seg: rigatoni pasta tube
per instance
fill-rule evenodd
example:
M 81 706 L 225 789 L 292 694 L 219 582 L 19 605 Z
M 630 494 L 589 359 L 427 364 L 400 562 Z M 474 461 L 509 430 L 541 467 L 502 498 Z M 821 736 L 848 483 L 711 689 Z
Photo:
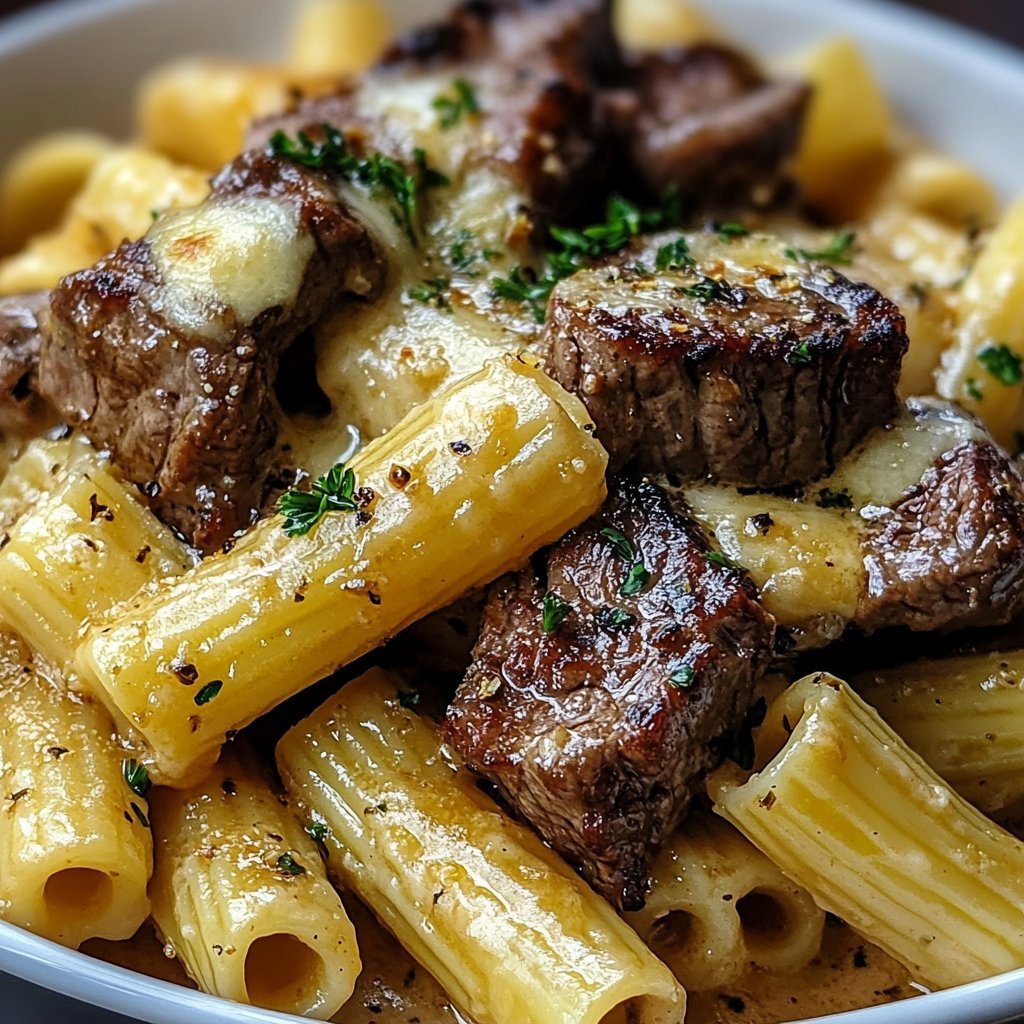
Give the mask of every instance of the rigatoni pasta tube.
M 788 876 L 810 892 L 819 906 L 836 914 L 907 967 L 917 979 L 939 988 L 958 985 L 1024 966 L 1024 846 L 955 794 L 845 683 L 825 673 L 800 679 L 773 704 L 758 739 L 759 762 L 770 755 L 767 765 L 744 782 L 725 768 L 713 776 L 708 787 L 717 812 L 733 823 Z
M 204 991 L 234 1000 L 284 1012 L 324 1019 L 335 1013 L 352 994 L 360 966 L 355 933 L 338 896 L 327 879 L 317 846 L 288 808 L 278 800 L 260 771 L 242 754 L 227 751 L 212 773 L 200 785 L 188 790 L 154 790 L 152 800 L 155 866 L 151 888 L 153 919 L 162 937 L 175 951 L 191 977 Z
M 535 368 L 511 358 L 491 364 L 408 415 L 393 431 L 368 445 L 351 463 L 358 491 L 366 501 L 364 514 L 328 513 L 306 536 L 286 536 L 281 515 L 262 522 L 228 554 L 210 558 L 190 573 L 127 605 L 117 619 L 93 631 L 81 648 L 76 664 L 151 746 L 154 766 L 163 780 L 173 783 L 213 760 L 228 731 L 238 729 L 283 700 L 372 649 L 420 617 L 523 562 L 535 549 L 560 537 L 598 507 L 604 495 L 605 451 L 592 437 L 583 405 Z
M 19 519 L 0 552 L 0 616 L 7 620 L 35 650 L 56 666 L 69 665 L 79 641 L 79 631 L 84 621 L 135 595 L 146 583 L 182 573 L 194 563 L 183 544 L 134 497 L 106 460 L 88 446 L 78 447 L 53 492 L 40 499 L 33 509 Z
M 925 659 L 879 672 L 867 673 L 851 681 L 855 689 L 926 763 L 964 798 L 987 813 L 1003 810 L 1024 801 L 1024 651 L 983 653 L 943 659 Z
M 640 1024 L 682 1022 L 685 996 L 673 977 L 624 922 L 531 832 L 504 815 L 465 768 L 456 769 L 441 748 L 434 727 L 401 704 L 398 680 L 371 669 L 284 736 L 277 749 L 278 766 L 287 789 L 321 822 L 331 872 L 368 904 L 411 954 L 439 980 L 456 1006 L 479 1024 L 609 1024 L 626 1020 Z
M 31 441 L 10 465 L 0 481 L 0 532 L 7 535 L 11 526 L 34 505 L 57 488 L 63 479 L 63 473 L 82 456 L 93 452 L 91 446 L 81 438 L 52 439 L 41 437 Z
M 150 913 L 146 890 L 152 863 L 152 844 L 145 797 L 131 789 L 124 778 L 123 753 L 112 739 L 113 725 L 101 704 L 63 694 L 55 683 L 34 672 L 27 647 L 9 632 L 0 632 L 0 793 L 4 806 L 0 813 L 0 917 L 74 949 L 88 938 L 127 939 Z
M 625 917 L 688 990 L 718 989 L 732 984 L 753 964 L 768 971 L 795 971 L 803 968 L 820 950 L 825 914 L 816 906 L 808 893 L 790 880 L 732 826 L 711 814 L 696 812 L 690 815 L 681 829 L 666 842 L 652 868 L 652 887 L 644 908 Z

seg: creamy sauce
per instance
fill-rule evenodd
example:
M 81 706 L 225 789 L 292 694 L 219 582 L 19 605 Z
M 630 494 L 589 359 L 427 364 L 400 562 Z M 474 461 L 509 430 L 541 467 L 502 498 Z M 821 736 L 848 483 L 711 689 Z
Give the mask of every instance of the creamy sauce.
M 826 928 L 821 954 L 804 969 L 792 975 L 770 975 L 753 970 L 722 992 L 689 992 L 686 1024 L 773 1024 L 888 1002 L 918 994 L 904 969 L 879 949 L 863 941 L 843 925 L 831 919 Z M 451 1006 L 439 985 L 356 900 L 346 899 L 346 906 L 359 936 L 363 969 L 352 997 L 332 1019 L 337 1024 L 423 1024 L 457 1024 L 464 1019 Z M 167 958 L 148 923 L 128 942 L 89 941 L 82 949 L 93 957 L 194 989 L 178 961 Z

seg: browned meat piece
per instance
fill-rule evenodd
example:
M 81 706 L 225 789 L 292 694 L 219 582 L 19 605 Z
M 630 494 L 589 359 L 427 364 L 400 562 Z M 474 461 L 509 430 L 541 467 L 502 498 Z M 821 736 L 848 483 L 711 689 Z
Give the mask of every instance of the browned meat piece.
M 40 368 L 41 390 L 71 423 L 79 424 L 96 446 L 109 449 L 124 474 L 151 495 L 156 513 L 203 551 L 211 552 L 252 521 L 273 463 L 279 411 L 272 391 L 279 359 L 298 335 L 346 297 L 371 297 L 382 283 L 384 268 L 367 234 L 319 174 L 259 151 L 240 156 L 214 179 L 211 198 L 196 210 L 165 213 L 142 241 L 126 242 L 94 267 L 66 278 L 52 296 L 51 337 L 43 346 Z
M 948 630 L 1008 623 L 1020 608 L 1024 594 L 1024 479 L 1015 463 L 990 440 L 982 437 L 963 441 L 941 455 L 915 486 L 910 487 L 888 513 L 871 522 L 864 544 L 864 562 L 867 572 L 866 590 L 858 610 L 857 623 L 868 631 L 887 626 L 907 626 L 914 630 Z M 926 409 L 930 403 L 917 401 L 911 405 Z
M 829 266 L 802 262 L 776 240 L 760 235 L 726 241 L 708 232 L 699 235 L 659 237 L 618 265 L 580 272 L 556 286 L 549 305 L 544 347 L 550 373 L 584 401 L 611 456 L 612 471 L 631 464 L 641 471 L 695 478 L 706 475 L 747 486 L 778 487 L 807 482 L 829 471 L 870 429 L 887 421 L 897 409 L 897 380 L 907 341 L 903 317 L 892 303 L 868 285 L 852 283 Z
M 394 46 L 381 63 L 340 95 L 302 102 L 294 112 L 255 124 L 250 142 L 262 145 L 277 128 L 292 134 L 307 124 L 328 123 L 372 149 L 408 163 L 418 145 L 457 185 L 480 169 L 495 174 L 511 187 L 511 195 L 495 194 L 494 217 L 506 206 L 520 238 L 540 237 L 552 219 L 564 220 L 605 187 L 610 154 L 607 132 L 599 107 L 596 77 L 604 65 L 618 61 L 607 5 L 600 0 L 476 0 L 457 6 L 447 21 L 417 29 Z M 457 101 L 456 80 L 468 87 L 478 111 L 465 110 L 445 129 L 435 103 L 444 96 Z
M 540 565 L 499 581 L 490 593 L 472 664 L 447 715 L 444 735 L 470 766 L 492 780 L 547 841 L 579 867 L 594 887 L 624 910 L 643 906 L 650 856 L 687 809 L 696 784 L 720 756 L 720 743 L 738 728 L 750 704 L 753 685 L 770 660 L 776 623 L 758 602 L 754 587 L 744 572 L 718 562 L 694 521 L 673 507 L 665 493 L 650 483 L 618 482 L 602 512 L 554 546 Z M 563 620 L 555 626 L 557 607 L 548 593 L 567 603 Z
M 735 51 L 711 44 L 646 56 L 636 63 L 627 77 L 628 89 L 614 94 L 613 106 L 618 133 L 627 152 L 632 172 L 656 195 L 673 186 L 706 206 L 717 201 L 764 201 L 773 195 L 797 142 L 810 90 L 804 83 L 793 80 L 767 80 L 749 59 Z
M 41 292 L 0 298 L 0 432 L 16 434 L 31 431 L 36 425 L 43 405 L 37 394 L 37 379 L 40 348 L 44 329 L 43 322 L 48 309 L 49 293 Z

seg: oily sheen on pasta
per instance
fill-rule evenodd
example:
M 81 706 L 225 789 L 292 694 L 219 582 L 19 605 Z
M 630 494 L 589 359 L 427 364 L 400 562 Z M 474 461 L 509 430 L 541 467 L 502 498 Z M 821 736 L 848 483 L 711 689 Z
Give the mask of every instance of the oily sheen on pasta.
M 649 1024 L 677 1024 L 683 1018 L 685 995 L 670 973 L 611 909 L 529 831 L 510 820 L 476 785 L 469 773 L 452 765 L 429 723 L 402 705 L 401 680 L 373 670 L 353 682 L 283 738 L 277 749 L 278 764 L 288 791 L 322 823 L 331 869 L 342 883 L 363 898 L 413 955 L 439 979 L 457 1006 L 479 1024 L 497 1024 L 511 1014 L 528 1024 L 587 1024 L 623 1020 Z

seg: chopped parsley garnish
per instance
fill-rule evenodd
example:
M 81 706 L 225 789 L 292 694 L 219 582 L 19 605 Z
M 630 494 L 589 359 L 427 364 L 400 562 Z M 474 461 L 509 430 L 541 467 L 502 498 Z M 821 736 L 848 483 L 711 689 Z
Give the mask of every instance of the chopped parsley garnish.
M 785 249 L 785 255 L 790 259 L 806 261 L 819 261 L 845 265 L 852 262 L 853 254 L 852 250 L 856 240 L 856 233 L 851 230 L 842 230 L 837 233 L 825 248 L 818 250 L 811 250 L 801 247 L 793 247 Z
M 725 222 L 718 224 L 716 231 L 717 235 L 724 241 L 729 241 L 735 238 L 750 236 L 750 230 L 742 224 L 737 222 Z
M 425 280 L 420 284 L 413 287 L 408 290 L 409 297 L 424 304 L 433 306 L 437 309 L 451 311 L 449 287 L 451 282 L 448 277 L 438 277 Z
M 331 835 L 331 831 L 329 827 L 325 822 L 314 821 L 305 826 L 305 831 L 313 840 L 316 845 L 319 854 L 322 860 L 327 861 L 329 858 L 329 852 L 326 846 L 326 839 Z
M 668 681 L 670 686 L 676 689 L 683 690 L 691 688 L 694 682 L 695 676 L 695 672 L 693 668 L 689 666 L 682 666 L 674 671 L 669 677 Z
M 645 232 L 679 225 L 682 214 L 678 193 L 673 191 L 667 195 L 660 209 L 644 211 L 620 196 L 610 198 L 606 207 L 605 220 L 580 229 L 554 227 L 549 231 L 557 246 L 548 252 L 546 271 L 540 276 L 528 268 L 515 267 L 506 278 L 496 277 L 491 282 L 493 296 L 523 303 L 529 306 L 537 323 L 543 323 L 547 300 L 555 285 L 589 263 L 619 251 L 638 235 Z
M 208 703 L 217 697 L 223 687 L 223 682 L 220 680 L 215 680 L 203 686 L 194 696 L 194 703 L 198 706 L 202 706 Z
M 356 480 L 352 470 L 340 463 L 314 482 L 310 491 L 291 489 L 281 496 L 278 503 L 278 510 L 284 518 L 283 529 L 288 536 L 306 535 L 329 511 L 356 512 L 358 508 L 354 496 Z
M 306 873 L 306 869 L 294 859 L 294 855 L 290 852 L 286 852 L 278 857 L 276 863 L 277 869 L 288 875 L 296 876 L 301 875 Z
M 849 509 L 853 507 L 853 500 L 847 488 L 836 491 L 824 486 L 820 492 L 816 502 L 819 507 L 828 508 Z
M 739 566 L 726 555 L 722 552 L 717 550 L 713 550 L 706 553 L 706 558 L 708 562 L 723 568 L 739 568 Z
M 689 251 L 689 246 L 686 238 L 681 236 L 673 242 L 667 243 L 658 249 L 656 257 L 656 269 L 660 271 L 682 269 L 694 266 L 695 262 Z
M 415 150 L 414 170 L 410 171 L 399 162 L 377 151 L 364 158 L 353 153 L 343 133 L 332 125 L 323 124 L 323 140 L 317 141 L 304 131 L 299 131 L 294 140 L 281 129 L 274 133 L 268 144 L 271 152 L 306 167 L 338 175 L 368 188 L 371 194 L 389 193 L 393 202 L 392 214 L 414 244 L 418 244 L 419 197 L 426 190 L 451 183 L 448 178 L 428 166 L 425 153 L 422 149 Z
M 812 361 L 812 356 L 808 342 L 802 341 L 787 352 L 784 360 L 792 365 L 798 365 L 807 364 Z
M 631 627 L 636 621 L 635 616 L 623 609 L 611 607 L 603 607 L 595 615 L 595 619 L 601 627 L 614 631 L 618 631 Z
M 1003 384 L 1007 386 L 1013 386 L 1024 380 L 1024 363 L 1019 355 L 1004 344 L 986 345 L 977 355 L 978 362 L 994 377 Z
M 965 389 L 969 397 L 976 401 L 983 401 L 984 395 L 977 381 L 974 377 L 968 377 L 965 381 Z
M 472 277 L 478 277 L 478 271 L 472 269 L 478 261 L 488 262 L 501 255 L 499 251 L 487 248 L 478 249 L 473 245 L 475 238 L 474 233 L 466 229 L 460 229 L 448 250 L 448 262 L 454 270 L 465 273 Z
M 605 527 L 599 533 L 608 540 L 615 553 L 625 561 L 631 563 L 636 560 L 637 556 L 636 548 L 630 540 L 618 530 L 612 527 Z
M 406 710 L 416 710 L 420 705 L 422 701 L 422 694 L 417 690 L 412 690 L 408 691 L 398 690 L 397 695 L 399 705 Z
M 145 797 L 151 784 L 147 768 L 134 759 L 125 759 L 122 764 L 123 777 L 129 788 L 140 797 Z
M 736 295 L 726 282 L 721 281 L 705 276 L 699 282 L 693 285 L 683 286 L 678 290 L 684 295 L 693 298 L 703 303 L 720 302 L 732 302 L 736 300 Z
M 571 610 L 571 605 L 558 595 L 549 591 L 544 597 L 542 607 L 542 628 L 545 633 L 551 633 L 556 632 Z
M 433 101 L 432 105 L 439 115 L 438 119 L 440 127 L 445 130 L 454 126 L 465 116 L 480 114 L 481 109 L 473 86 L 463 78 L 456 78 L 452 84 L 452 91 L 455 95 L 444 94 L 440 95 Z
M 633 596 L 641 592 L 647 584 L 650 578 L 650 573 L 641 562 L 638 561 L 631 567 L 626 579 L 620 587 L 618 592 L 625 597 Z

